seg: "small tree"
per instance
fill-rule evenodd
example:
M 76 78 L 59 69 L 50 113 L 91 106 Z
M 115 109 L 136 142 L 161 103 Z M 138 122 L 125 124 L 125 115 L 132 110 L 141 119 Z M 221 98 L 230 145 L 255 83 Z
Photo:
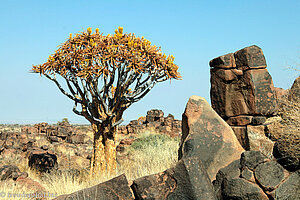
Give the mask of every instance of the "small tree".
M 178 71 L 178 66 L 173 63 L 174 59 L 172 55 L 167 57 L 166 55 L 161 53 L 161 49 L 153 45 L 143 37 L 138 37 L 131 33 L 127 34 L 123 34 L 123 28 L 119 27 L 113 35 L 106 35 L 100 34 L 98 28 L 93 34 L 91 28 L 72 37 L 72 35 L 56 50 L 54 54 L 50 55 L 48 61 L 43 64 L 33 66 L 32 71 L 42 75 L 54 82 L 61 92 L 69 98 L 74 101 L 75 105 L 73 111 L 76 115 L 84 116 L 92 125 L 94 136 L 93 154 L 91 162 L 91 172 L 96 173 L 106 171 L 111 174 L 115 174 L 116 164 L 116 150 L 115 137 L 117 125 L 121 124 L 123 113 L 131 104 L 140 100 L 153 88 L 156 83 L 172 79 L 180 79 L 181 77 Z M 65 82 L 64 87 L 61 85 L 63 79 Z M 63 78 L 57 79 L 57 75 Z

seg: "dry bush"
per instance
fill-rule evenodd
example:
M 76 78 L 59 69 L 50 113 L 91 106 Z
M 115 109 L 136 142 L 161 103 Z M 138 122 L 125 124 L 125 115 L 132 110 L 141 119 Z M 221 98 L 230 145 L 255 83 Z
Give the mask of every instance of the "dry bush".
M 293 160 L 292 162 L 299 162 L 300 158 L 300 102 L 296 101 L 291 101 L 288 99 L 288 95 L 284 95 L 278 99 L 279 106 L 278 115 L 281 119 L 275 122 L 269 133 L 271 133 L 270 138 L 277 143 L 277 149 L 278 149 Z

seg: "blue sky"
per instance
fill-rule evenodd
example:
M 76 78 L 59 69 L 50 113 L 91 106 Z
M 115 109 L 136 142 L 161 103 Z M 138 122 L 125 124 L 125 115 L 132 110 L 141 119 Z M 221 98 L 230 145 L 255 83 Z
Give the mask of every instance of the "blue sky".
M 29 73 L 32 65 L 43 63 L 67 38 L 70 33 L 77 33 L 89 27 L 98 28 L 105 34 L 112 33 L 119 26 L 124 26 L 124 32 L 133 32 L 148 39 L 154 44 L 162 47 L 163 53 L 175 55 L 175 62 L 178 66 L 184 80 L 160 83 L 156 85 L 149 94 L 140 101 L 134 104 L 124 113 L 123 117 L 126 122 L 146 115 L 146 111 L 153 108 L 162 109 L 166 114 L 171 113 L 180 120 L 188 99 L 192 95 L 204 96 L 209 102 L 210 78 L 208 62 L 215 57 L 255 44 L 261 47 L 266 57 L 268 68 L 276 87 L 289 88 L 298 74 L 291 70 L 286 69 L 287 66 L 294 66 L 299 63 L 300 47 L 300 0 L 263 0 L 243 1 L 239 0 L 213 1 L 155 1 L 113 1 L 65 0 L 7 1 L 1 0 L 0 15 L 0 94 L 0 123 L 32 123 L 44 121 L 54 123 L 66 116 L 73 123 L 88 123 L 85 119 L 72 113 L 73 102 L 59 92 L 55 85 L 44 77 Z

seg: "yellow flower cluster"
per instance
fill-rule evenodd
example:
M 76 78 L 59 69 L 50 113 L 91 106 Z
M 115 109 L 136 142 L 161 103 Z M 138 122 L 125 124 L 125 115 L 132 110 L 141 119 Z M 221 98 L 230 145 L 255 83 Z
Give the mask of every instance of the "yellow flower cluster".
M 178 66 L 174 62 L 174 56 L 172 55 L 168 56 L 162 53 L 161 49 L 151 44 L 151 42 L 143 37 L 138 37 L 133 33 L 124 33 L 123 27 L 119 27 L 115 30 L 115 34 L 106 36 L 99 33 L 99 28 L 96 28 L 94 34 L 90 26 L 85 32 L 74 35 L 76 36 L 69 35 L 69 39 L 56 50 L 55 54 L 51 55 L 46 63 L 37 66 L 33 66 L 33 71 L 45 73 L 58 73 L 62 75 L 65 75 L 69 69 L 65 66 L 73 66 L 75 75 L 84 78 L 91 76 L 96 77 L 112 75 L 108 69 L 108 66 L 111 66 L 117 68 L 124 65 L 126 59 L 126 70 L 132 70 L 138 73 L 143 73 L 154 69 L 164 74 L 167 79 L 180 79 L 181 77 L 178 71 Z M 124 91 L 124 93 L 131 93 L 130 89 Z M 110 63 L 107 65 L 102 63 Z
M 87 29 L 88 34 L 90 35 L 92 33 L 92 29 L 93 28 L 89 27 Z

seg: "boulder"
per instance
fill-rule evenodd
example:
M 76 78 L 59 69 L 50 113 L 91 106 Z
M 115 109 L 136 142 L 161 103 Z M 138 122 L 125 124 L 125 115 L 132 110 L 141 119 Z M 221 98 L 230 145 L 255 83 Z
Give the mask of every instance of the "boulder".
M 29 153 L 28 159 L 28 163 L 29 167 L 41 172 L 48 172 L 56 168 L 58 164 L 57 161 L 57 156 L 54 154 L 50 152 L 43 150 L 33 150 L 33 151 Z
M 246 151 L 242 153 L 240 161 L 241 167 L 241 168 L 245 168 L 246 167 L 250 169 L 251 170 L 255 170 L 255 169 L 259 164 L 264 163 L 270 160 L 263 154 L 259 151 Z
M 228 178 L 230 179 L 225 179 L 223 185 L 223 195 L 224 199 L 229 199 L 248 200 L 269 200 L 268 196 L 267 196 L 261 188 L 257 185 L 244 179 L 240 178 L 232 179 L 234 178 Z
M 22 175 L 22 173 L 17 166 L 11 165 L 5 165 L 0 168 L 0 180 L 2 181 L 10 179 L 16 180 L 18 177 Z
M 213 187 L 203 166 L 198 158 L 184 158 L 178 162 L 176 166 L 161 173 L 156 174 L 140 178 L 134 181 L 132 187 L 137 198 L 138 199 L 146 199 L 175 200 L 186 200 L 190 199 L 201 200 L 217 200 L 214 192 Z
M 237 52 L 234 53 L 235 63 L 237 68 L 242 68 L 243 70 L 243 71 L 251 69 L 263 69 L 267 67 L 265 57 L 262 51 L 258 46 L 254 45 L 247 47 L 237 51 Z
M 223 183 L 225 179 L 234 178 L 238 178 L 240 175 L 240 169 L 241 165 L 240 164 L 240 160 L 235 160 L 227 166 L 219 170 L 216 176 L 216 180 L 213 181 L 214 188 L 216 195 L 217 196 L 219 200 L 221 200 L 223 195 L 222 193 Z
M 135 199 L 129 186 L 129 184 L 124 174 L 110 180 L 92 187 L 81 190 L 70 194 L 58 196 L 58 197 L 53 200 L 70 200 L 68 199 L 77 200 L 87 199 L 108 200 L 112 199 L 117 200 L 133 200 Z
M 214 180 L 219 169 L 225 167 L 233 161 L 239 159 L 241 154 L 244 150 L 239 143 L 234 133 L 227 123 L 213 110 L 204 98 L 197 96 L 191 96 L 188 102 L 185 111 L 182 116 L 182 133 L 181 142 L 178 154 L 179 154 L 179 159 L 193 157 L 198 157 L 204 165 L 204 167 L 207 171 L 210 179 Z
M 300 199 L 300 170 L 298 170 L 290 175 L 275 191 L 275 199 L 278 200 L 293 200 Z
M 260 164 L 257 166 L 254 173 L 255 173 L 255 177 L 258 183 L 262 186 L 265 191 L 269 191 L 273 190 L 283 181 L 285 177 L 284 168 L 275 161 L 270 161 L 272 162 L 268 162 Z

